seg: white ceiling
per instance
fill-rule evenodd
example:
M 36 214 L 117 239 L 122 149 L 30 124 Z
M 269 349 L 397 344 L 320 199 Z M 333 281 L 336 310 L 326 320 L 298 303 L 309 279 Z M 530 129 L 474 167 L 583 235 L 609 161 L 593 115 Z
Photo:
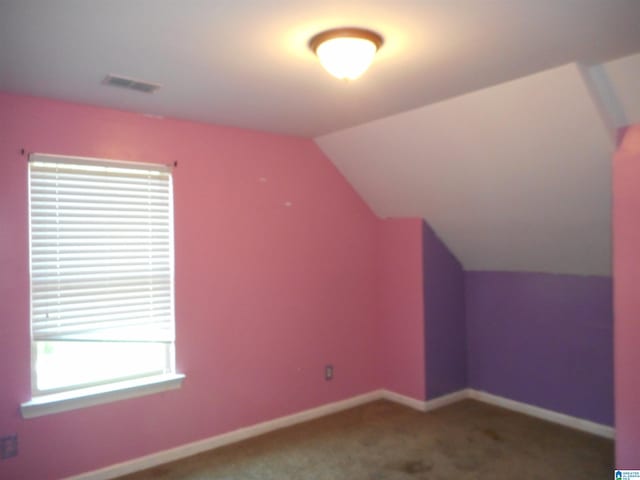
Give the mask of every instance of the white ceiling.
M 380 217 L 413 216 L 426 218 L 468 270 L 505 270 L 606 275 L 610 273 L 610 214 L 612 141 L 586 86 L 580 68 L 572 64 L 317 138 L 316 142 Z
M 380 216 L 419 216 L 427 219 L 468 269 L 517 270 L 606 275 L 610 273 L 610 164 L 612 131 L 632 120 L 640 121 L 638 94 L 640 56 L 622 58 L 640 51 L 640 0 L 326 0 L 318 3 L 305 0 L 0 0 L 0 89 L 139 112 L 312 137 Z M 318 31 L 339 26 L 362 26 L 379 31 L 386 40 L 369 72 L 353 83 L 339 82 L 323 71 L 306 43 Z M 100 84 L 108 72 L 163 84 L 158 92 L 146 95 Z
M 632 56 L 621 58 L 592 68 L 600 80 L 597 94 L 607 102 L 606 109 L 614 121 L 614 127 L 618 128 L 640 123 L 640 53 Z
M 312 137 L 441 100 L 574 61 L 594 64 L 639 51 L 640 47 L 640 0 L 327 0 L 315 2 L 304 0 L 0 0 L 0 90 L 33 94 L 136 111 Z M 381 32 L 386 41 L 370 71 L 355 83 L 343 83 L 324 73 L 306 44 L 312 35 L 324 29 L 344 25 L 364 26 Z M 152 96 L 101 85 L 101 81 L 108 72 L 160 83 L 165 86 Z

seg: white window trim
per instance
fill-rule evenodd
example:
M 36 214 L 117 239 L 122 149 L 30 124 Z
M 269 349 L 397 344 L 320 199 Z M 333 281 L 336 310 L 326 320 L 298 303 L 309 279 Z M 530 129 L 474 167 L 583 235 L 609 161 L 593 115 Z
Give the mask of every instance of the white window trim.
M 114 380 L 110 382 L 97 385 L 87 385 L 58 392 L 49 393 L 36 390 L 36 385 L 32 385 L 32 399 L 21 404 L 20 408 L 23 418 L 31 418 L 103 404 L 125 399 L 138 397 L 180 388 L 185 377 L 185 374 L 175 373 L 175 362 L 174 343 L 168 350 L 168 362 L 171 372 L 130 379 Z M 118 167 L 171 172 L 171 166 L 100 159 L 39 154 L 30 154 L 30 161 L 46 161 L 57 160 L 97 166 Z M 169 198 L 171 212 L 173 212 L 173 194 Z M 171 242 L 171 255 L 173 259 L 173 236 Z M 35 366 L 35 358 L 32 358 L 32 370 Z M 36 377 L 32 371 L 32 383 Z M 32 357 L 34 352 L 32 340 Z M 171 274 L 173 277 L 173 264 Z M 172 296 L 172 309 L 174 301 Z
M 187 377 L 183 374 L 165 374 L 161 375 L 85 388 L 60 393 L 38 396 L 20 405 L 22 417 L 26 419 L 108 403 L 116 401 L 148 395 L 181 388 L 183 380 Z

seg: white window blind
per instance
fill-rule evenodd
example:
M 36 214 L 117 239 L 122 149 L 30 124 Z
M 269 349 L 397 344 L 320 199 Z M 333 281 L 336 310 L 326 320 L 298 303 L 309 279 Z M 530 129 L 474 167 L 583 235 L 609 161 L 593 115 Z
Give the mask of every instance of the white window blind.
M 64 341 L 173 342 L 174 338 L 172 177 L 169 167 L 152 164 L 139 164 L 37 154 L 31 154 L 29 164 L 31 259 L 31 326 L 33 341 Z

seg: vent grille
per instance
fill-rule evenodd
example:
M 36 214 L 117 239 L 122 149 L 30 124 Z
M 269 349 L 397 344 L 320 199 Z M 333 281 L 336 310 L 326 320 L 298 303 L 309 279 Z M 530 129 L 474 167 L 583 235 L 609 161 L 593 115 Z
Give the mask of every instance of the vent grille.
M 161 85 L 149 82 L 134 79 L 118 75 L 108 74 L 103 81 L 103 84 L 118 87 L 125 88 L 146 93 L 152 93 L 161 87 Z

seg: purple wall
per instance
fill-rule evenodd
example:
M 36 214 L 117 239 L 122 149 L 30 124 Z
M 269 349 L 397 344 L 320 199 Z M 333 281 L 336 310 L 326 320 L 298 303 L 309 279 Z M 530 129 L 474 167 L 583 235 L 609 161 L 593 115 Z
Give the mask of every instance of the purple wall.
M 462 389 L 467 387 L 467 358 L 466 345 L 464 272 L 461 265 L 429 226 L 423 222 L 423 254 L 425 334 L 426 386 L 426 398 L 430 399 Z
M 500 272 L 466 272 L 465 278 L 469 376 L 470 387 L 523 402 L 607 425 L 613 425 L 613 401 L 612 280 L 606 277 Z

